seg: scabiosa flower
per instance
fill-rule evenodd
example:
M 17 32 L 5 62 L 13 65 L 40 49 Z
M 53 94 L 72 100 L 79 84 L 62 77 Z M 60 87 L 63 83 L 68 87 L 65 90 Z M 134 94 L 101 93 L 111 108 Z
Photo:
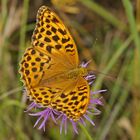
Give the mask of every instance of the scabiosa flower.
M 101 114 L 100 113 L 100 111 L 94 106 L 99 105 L 103 105 L 101 101 L 101 98 L 103 97 L 98 98 L 94 98 L 94 95 L 97 94 L 107 91 L 105 90 L 100 90 L 98 91 L 91 91 L 90 94 L 90 99 L 87 110 L 86 111 L 83 116 L 80 117 L 78 121 L 74 121 L 72 118 L 68 118 L 65 113 L 58 111 L 50 107 L 45 108 L 38 104 L 34 102 L 31 103 L 28 107 L 26 111 L 26 112 L 30 112 L 32 110 L 41 109 L 41 111 L 33 113 L 29 113 L 29 115 L 38 117 L 38 118 L 34 126 L 34 127 L 38 126 L 38 129 L 43 129 L 45 132 L 45 128 L 48 120 L 49 119 L 51 118 L 55 124 L 58 124 L 58 121 L 60 124 L 60 133 L 62 133 L 63 128 L 66 135 L 67 131 L 68 123 L 71 123 L 73 127 L 74 132 L 78 134 L 78 130 L 77 127 L 78 123 L 82 123 L 85 127 L 86 125 L 85 120 L 89 121 L 93 126 L 95 125 L 94 121 L 89 117 L 90 114 L 95 115 Z M 88 74 L 85 78 L 88 82 L 90 86 L 94 81 L 96 75 L 90 74 Z M 87 63 L 83 63 L 82 62 L 81 67 L 87 67 L 87 66 L 89 62 Z

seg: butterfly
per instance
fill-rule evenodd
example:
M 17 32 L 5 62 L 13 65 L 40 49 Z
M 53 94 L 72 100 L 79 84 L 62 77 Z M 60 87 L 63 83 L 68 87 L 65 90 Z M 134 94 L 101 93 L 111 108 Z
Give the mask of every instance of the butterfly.
M 81 116 L 83 116 L 87 109 L 89 103 L 90 93 L 89 85 L 85 77 L 88 73 L 87 68 L 80 66 L 77 48 L 75 43 L 70 33 L 61 20 L 51 9 L 46 6 L 42 6 L 38 11 L 37 16 L 36 26 L 32 36 L 31 47 L 27 48 L 24 54 L 20 63 L 20 69 L 21 79 L 25 87 L 26 87 L 27 95 L 31 101 L 33 101 L 38 104 L 45 108 L 45 107 L 49 107 L 53 109 L 63 113 L 70 119 L 75 121 L 79 120 Z

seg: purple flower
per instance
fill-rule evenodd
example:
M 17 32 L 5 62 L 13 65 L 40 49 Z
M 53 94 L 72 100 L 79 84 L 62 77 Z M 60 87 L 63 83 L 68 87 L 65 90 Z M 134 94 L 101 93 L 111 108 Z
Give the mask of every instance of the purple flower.
M 49 107 L 47 108 L 45 108 L 39 105 L 34 102 L 31 103 L 28 107 L 26 111 L 27 112 L 28 112 L 34 109 L 39 109 L 43 110 L 36 113 L 29 113 L 29 115 L 38 117 L 38 118 L 34 126 L 35 128 L 37 125 L 39 126 L 38 129 L 43 129 L 45 132 L 45 127 L 49 118 L 51 118 L 55 124 L 59 124 L 57 123 L 60 122 L 60 132 L 61 134 L 64 129 L 65 134 L 67 133 L 67 129 L 69 121 L 72 124 L 74 132 L 78 134 L 78 130 L 77 127 L 78 123 L 82 123 L 85 127 L 86 125 L 85 120 L 89 121 L 93 126 L 95 125 L 93 120 L 89 117 L 90 114 L 95 115 L 101 114 L 100 113 L 100 111 L 94 107 L 97 105 L 103 105 L 101 101 L 101 97 L 99 98 L 94 98 L 94 95 L 97 94 L 107 91 L 105 90 L 101 90 L 92 92 L 91 90 L 90 95 L 90 99 L 88 107 L 84 115 L 80 117 L 81 118 L 77 121 L 72 120 L 74 119 L 67 118 L 67 116 L 63 113 L 53 109 Z M 91 74 L 88 75 L 84 78 L 88 81 L 89 85 L 92 84 L 95 78 L 95 75 Z M 87 66 L 89 62 L 85 63 L 83 63 L 82 62 L 81 67 L 87 67 Z

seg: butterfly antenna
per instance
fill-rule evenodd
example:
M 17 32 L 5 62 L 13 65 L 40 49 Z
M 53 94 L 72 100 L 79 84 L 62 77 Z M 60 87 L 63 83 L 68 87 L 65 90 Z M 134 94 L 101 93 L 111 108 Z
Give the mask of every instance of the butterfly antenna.
M 117 80 L 116 79 L 116 77 L 112 76 L 102 72 L 95 70 L 90 70 L 89 73 L 92 74 L 97 75 L 101 75 L 99 74 L 106 76 L 104 77 L 110 80 L 113 81 Z

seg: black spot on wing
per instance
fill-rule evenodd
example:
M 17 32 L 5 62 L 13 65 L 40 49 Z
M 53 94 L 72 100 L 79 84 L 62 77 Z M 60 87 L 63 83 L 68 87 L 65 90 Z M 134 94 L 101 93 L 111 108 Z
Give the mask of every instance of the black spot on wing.
M 49 46 L 46 47 L 46 49 L 50 54 L 52 51 L 53 47 L 49 45 Z
M 44 32 L 46 30 L 43 28 L 41 28 L 40 32 Z
M 40 33 L 38 36 L 38 39 L 42 38 L 42 35 Z
M 45 44 L 41 42 L 39 45 L 41 47 L 45 46 L 43 45 Z
M 66 49 L 66 52 L 73 52 L 75 50 Z
M 48 23 L 50 23 L 50 20 L 48 19 L 44 20 Z
M 51 40 L 47 37 L 46 38 L 45 36 L 44 41 L 48 42 L 51 42 Z
M 59 22 L 57 18 L 55 16 L 52 20 L 52 22 L 57 23 Z
M 65 47 L 65 49 L 69 48 L 73 48 L 73 44 L 67 44 Z
M 70 41 L 70 38 L 65 39 L 67 38 L 62 38 L 62 43 L 66 43 L 66 42 Z
M 57 32 L 55 31 L 57 31 L 55 27 L 51 27 L 51 31 L 55 33 Z
M 49 30 L 47 31 L 46 32 L 47 35 L 51 35 L 52 34 Z
M 66 35 L 66 30 L 63 30 L 59 28 L 58 30 L 62 35 Z
M 61 47 L 61 45 L 57 45 L 59 44 L 55 45 L 55 48 L 59 50 Z
M 60 38 L 56 35 L 55 34 L 52 38 L 53 40 L 57 42 L 59 39 Z

